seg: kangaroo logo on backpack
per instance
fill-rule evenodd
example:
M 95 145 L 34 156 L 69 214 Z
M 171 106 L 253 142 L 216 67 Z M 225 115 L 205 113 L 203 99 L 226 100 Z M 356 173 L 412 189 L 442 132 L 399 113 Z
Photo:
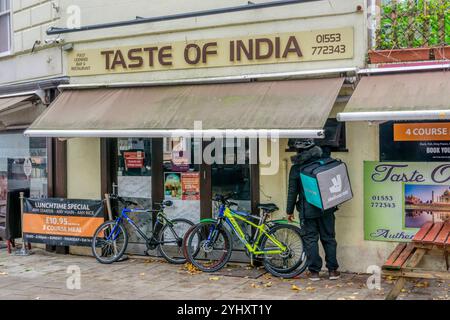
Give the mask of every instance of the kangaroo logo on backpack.
M 342 182 L 341 175 L 339 174 L 334 178 L 332 178 L 332 183 L 333 185 L 329 189 L 331 193 L 338 193 L 342 191 Z
M 339 160 L 329 158 L 313 162 L 303 167 L 300 175 L 305 197 L 307 202 L 323 210 L 326 210 L 337 206 L 353 198 L 353 195 L 349 178 L 346 164 Z

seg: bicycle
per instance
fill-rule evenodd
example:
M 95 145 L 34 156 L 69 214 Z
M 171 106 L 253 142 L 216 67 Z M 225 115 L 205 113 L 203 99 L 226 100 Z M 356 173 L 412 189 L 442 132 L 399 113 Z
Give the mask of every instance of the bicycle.
M 119 260 L 125 252 L 127 247 L 129 238 L 127 230 L 124 226 L 124 222 L 128 222 L 135 231 L 144 239 L 147 248 L 146 255 L 151 250 L 157 249 L 161 256 L 165 258 L 168 262 L 176 264 L 184 264 L 186 261 L 182 249 L 182 245 L 184 234 L 195 224 L 188 220 L 182 218 L 170 220 L 165 216 L 164 209 L 173 205 L 173 201 L 167 200 L 157 204 L 160 208 L 155 210 L 133 209 L 127 208 L 130 206 L 139 206 L 135 202 L 126 200 L 116 195 L 111 195 L 110 198 L 119 201 L 124 207 L 118 217 L 114 220 L 107 221 L 98 227 L 94 234 L 92 245 L 92 252 L 96 259 L 101 263 L 106 264 L 110 264 Z M 128 215 L 130 213 L 156 213 L 156 221 L 153 225 L 150 238 L 142 231 Z
M 279 209 L 275 204 L 261 204 L 257 207 L 262 211 L 261 217 L 254 216 L 246 212 L 240 212 L 230 208 L 238 205 L 230 201 L 232 194 L 228 195 L 218 195 L 212 200 L 219 203 L 219 207 L 217 219 L 205 219 L 190 229 L 185 235 L 183 245 L 186 258 L 198 269 L 205 272 L 216 272 L 225 266 L 231 258 L 232 250 L 232 240 L 229 228 L 245 246 L 246 251 L 250 258 L 261 257 L 264 266 L 268 272 L 277 277 L 291 278 L 300 274 L 306 269 L 306 255 L 302 238 L 300 228 L 289 224 L 284 220 L 266 222 L 269 215 Z M 237 221 L 253 227 L 255 231 L 253 235 L 245 233 Z

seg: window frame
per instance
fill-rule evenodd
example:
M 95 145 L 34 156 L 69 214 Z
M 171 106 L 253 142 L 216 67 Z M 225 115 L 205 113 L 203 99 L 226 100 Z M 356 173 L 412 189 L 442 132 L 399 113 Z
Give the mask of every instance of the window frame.
M 13 26 L 12 22 L 13 16 L 12 11 L 13 13 L 12 6 L 12 1 L 10 0 L 5 0 L 10 3 L 9 4 L 9 9 L 3 12 L 0 12 L 0 17 L 9 15 L 9 23 L 8 42 L 8 50 L 4 52 L 0 52 L 0 58 L 14 54 L 13 53 Z

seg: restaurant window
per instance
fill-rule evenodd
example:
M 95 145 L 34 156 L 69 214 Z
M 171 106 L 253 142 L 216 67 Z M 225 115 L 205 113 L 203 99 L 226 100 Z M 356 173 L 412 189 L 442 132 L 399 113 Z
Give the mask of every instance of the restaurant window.
M 163 144 L 164 146 L 163 163 L 164 185 L 164 200 L 173 200 L 173 206 L 166 208 L 166 213 L 171 219 L 178 218 L 183 218 L 194 222 L 198 222 L 200 218 L 200 164 L 194 162 L 195 152 L 201 152 L 201 143 L 193 139 L 179 138 L 164 138 Z
M 239 204 L 240 208 L 250 211 L 251 209 L 251 191 L 250 158 L 250 139 L 245 139 L 238 138 L 234 139 L 225 139 L 223 143 L 223 151 L 220 160 L 215 162 L 212 166 L 212 195 L 234 193 L 233 201 Z
M 0 55 L 10 54 L 11 50 L 11 33 L 12 35 L 11 28 L 11 4 L 10 0 L 0 0 Z
M 328 118 L 324 127 L 325 137 L 322 139 L 314 139 L 315 144 L 319 146 L 326 152 L 348 152 L 346 141 L 346 127 L 345 122 L 340 122 L 333 118 Z M 297 151 L 293 148 L 289 148 L 285 151 L 290 152 L 294 152 Z
M 30 198 L 45 198 L 48 194 L 48 188 L 47 149 L 46 138 L 27 138 L 21 133 L 4 133 L 0 135 L 0 220 L 5 218 L 7 206 L 7 193 L 19 189 L 30 189 Z

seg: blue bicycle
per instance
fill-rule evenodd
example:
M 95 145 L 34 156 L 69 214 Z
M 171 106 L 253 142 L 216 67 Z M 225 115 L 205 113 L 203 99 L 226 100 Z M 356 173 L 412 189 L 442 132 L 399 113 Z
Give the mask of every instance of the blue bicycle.
M 128 222 L 131 226 L 145 241 L 147 248 L 146 255 L 151 250 L 157 249 L 161 256 L 165 258 L 168 262 L 176 264 L 184 264 L 186 260 L 183 253 L 183 238 L 185 234 L 194 224 L 190 221 L 186 219 L 168 219 L 164 213 L 164 209 L 173 205 L 173 201 L 165 201 L 156 205 L 160 206 L 157 210 L 129 209 L 130 206 L 139 206 L 135 202 L 126 200 L 116 195 L 111 195 L 111 199 L 119 201 L 124 207 L 122 211 L 116 220 L 107 221 L 98 227 L 94 235 L 92 243 L 92 252 L 96 259 L 101 263 L 106 264 L 110 264 L 119 260 L 125 252 L 128 244 L 129 235 L 123 223 Z M 128 215 L 130 213 L 156 213 L 156 221 L 152 226 L 152 231 L 150 237 L 143 232 Z

